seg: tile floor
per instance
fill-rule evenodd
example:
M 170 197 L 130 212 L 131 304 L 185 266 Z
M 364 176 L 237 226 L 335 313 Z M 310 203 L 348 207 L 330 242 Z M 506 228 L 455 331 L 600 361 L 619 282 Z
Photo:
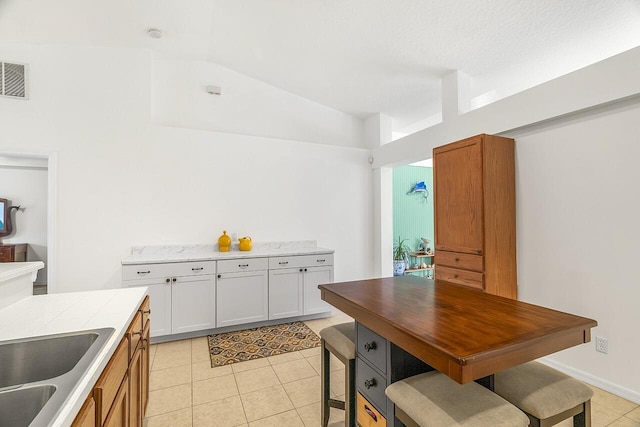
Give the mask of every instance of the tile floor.
M 320 352 L 319 348 L 290 353 L 211 369 L 206 337 L 202 337 L 151 346 L 150 398 L 147 413 L 147 427 L 247 426 L 252 427 L 315 427 L 320 425 Z M 595 394 L 592 403 L 592 427 L 640 427 L 640 406 L 594 387 Z M 344 366 L 336 359 L 331 360 L 331 388 L 333 396 L 343 399 L 344 391 Z M 342 314 L 328 318 L 304 322 L 316 333 L 327 326 L 352 320 L 348 316 Z M 344 412 L 331 408 L 330 427 L 344 426 Z M 572 427 L 572 420 L 567 420 L 557 425 L 563 427 Z

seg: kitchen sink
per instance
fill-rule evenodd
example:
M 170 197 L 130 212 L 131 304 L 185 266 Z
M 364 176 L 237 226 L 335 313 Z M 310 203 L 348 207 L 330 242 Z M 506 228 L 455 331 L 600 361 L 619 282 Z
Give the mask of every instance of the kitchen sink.
M 114 332 L 114 328 L 103 328 L 90 330 L 0 342 L 0 407 L 0 426 L 46 426 L 51 423 L 91 364 Z
M 0 392 L 0 415 L 1 425 L 5 426 L 29 426 L 54 394 L 57 388 L 52 385 L 39 385 L 39 386 L 19 388 L 4 392 Z

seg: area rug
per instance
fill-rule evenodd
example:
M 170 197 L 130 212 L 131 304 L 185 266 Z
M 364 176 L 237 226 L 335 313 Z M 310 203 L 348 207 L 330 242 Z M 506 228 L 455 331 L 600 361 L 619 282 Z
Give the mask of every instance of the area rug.
M 244 361 L 262 358 L 316 347 L 320 347 L 320 338 L 302 322 L 296 322 L 256 328 L 232 332 L 222 333 L 208 336 L 211 362 L 212 367 L 222 366 Z

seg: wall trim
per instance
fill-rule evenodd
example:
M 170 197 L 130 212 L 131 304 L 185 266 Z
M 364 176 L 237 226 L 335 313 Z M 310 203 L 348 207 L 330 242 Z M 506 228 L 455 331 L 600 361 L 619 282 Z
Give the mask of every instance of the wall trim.
M 547 357 L 544 357 L 537 360 L 540 362 L 555 369 L 589 384 L 628 400 L 640 405 L 640 393 L 593 375 L 560 362 L 554 360 Z

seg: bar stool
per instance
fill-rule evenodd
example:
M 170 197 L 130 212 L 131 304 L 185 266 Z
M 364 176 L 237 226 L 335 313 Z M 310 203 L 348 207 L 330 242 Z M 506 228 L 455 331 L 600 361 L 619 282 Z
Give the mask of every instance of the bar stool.
M 529 418 L 516 407 L 486 388 L 474 382 L 462 385 L 457 383 L 445 375 L 437 371 L 432 371 L 427 373 L 413 376 L 391 384 L 385 390 L 386 395 L 395 405 L 395 416 L 408 427 L 450 427 L 454 426 L 475 427 L 499 426 L 506 427 L 524 427 L 529 425 Z
M 322 426 L 326 427 L 328 423 L 331 407 L 345 410 L 345 427 L 355 427 L 355 322 L 346 323 L 335 325 L 325 328 L 320 331 L 322 355 L 321 362 L 321 396 L 322 400 L 321 409 Z M 330 398 L 330 353 L 333 353 L 345 366 L 345 402 Z
M 552 426 L 570 417 L 574 418 L 573 425 L 577 427 L 591 427 L 591 399 L 594 393 L 591 388 L 579 381 L 554 369 L 537 362 L 528 362 L 494 375 L 495 392 L 522 410 L 529 416 L 532 426 L 539 427 Z

